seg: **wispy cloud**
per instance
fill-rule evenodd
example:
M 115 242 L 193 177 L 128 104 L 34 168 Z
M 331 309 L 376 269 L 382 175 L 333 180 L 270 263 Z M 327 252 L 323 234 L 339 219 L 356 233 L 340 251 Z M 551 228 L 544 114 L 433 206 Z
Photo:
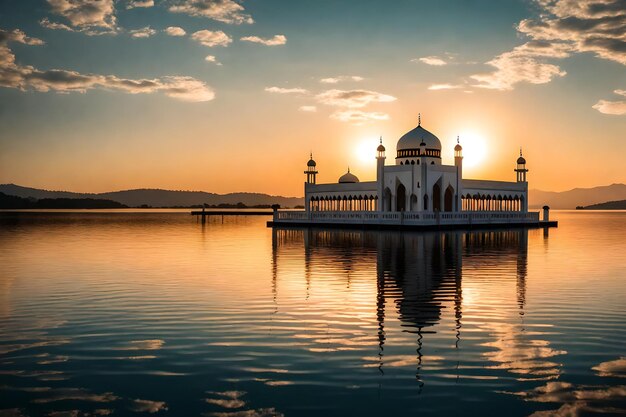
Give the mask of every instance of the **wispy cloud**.
M 277 46 L 286 44 L 287 38 L 283 35 L 276 35 L 271 38 L 264 39 L 257 36 L 248 36 L 240 38 L 241 41 L 243 41 L 262 44 L 268 46 Z
M 232 42 L 232 38 L 226 34 L 222 31 L 201 30 L 201 31 L 194 32 L 191 36 L 193 40 L 205 46 L 211 47 L 218 46 L 227 46 Z
M 109 34 L 117 32 L 114 0 L 101 0 L 97 1 L 87 0 L 47 0 L 50 6 L 52 13 L 63 17 L 68 21 L 73 30 L 82 31 L 90 35 Z M 68 25 L 53 23 L 48 21 L 48 28 L 55 29 L 63 29 Z
M 626 115 L 626 100 L 611 101 L 605 100 L 600 100 L 591 107 L 604 114 L 613 115 Z M 616 89 L 618 90 L 614 90 L 614 93 L 626 97 L 626 90 Z
M 9 42 L 16 42 L 28 45 L 33 45 L 37 46 L 45 44 L 43 40 L 37 38 L 29 37 L 20 29 L 15 29 L 11 31 L 7 31 L 0 29 L 0 45 L 4 46 Z M 4 60 L 9 58 L 2 55 L 0 55 L 1 59 L 0 60 L 0 66 Z
M 447 63 L 443 58 L 436 56 L 425 56 L 427 57 L 423 57 L 412 59 L 411 62 L 415 62 L 422 63 L 433 66 L 442 66 L 447 65 Z
M 174 26 L 169 26 L 171 27 L 168 27 L 164 30 L 167 35 L 177 37 L 181 37 L 186 35 L 186 31 L 183 28 Z
M 127 5 L 126 7 L 127 9 L 140 8 L 146 8 L 153 7 L 154 5 L 154 0 L 129 0 Z
M 298 108 L 299 111 L 304 112 L 317 112 L 317 107 L 313 105 L 303 105 Z
M 357 124 L 362 124 L 367 122 L 376 121 L 383 121 L 389 119 L 389 115 L 385 113 L 379 112 L 367 112 L 359 110 L 341 110 L 335 112 L 331 114 L 330 118 L 343 122 L 347 122 Z
M 323 92 L 317 95 L 316 99 L 321 103 L 332 106 L 336 106 L 352 108 L 361 108 L 366 106 L 371 103 L 379 102 L 380 103 L 396 101 L 396 98 L 392 96 L 373 91 L 363 90 L 345 90 L 332 89 Z
M 356 76 L 340 75 L 340 76 L 324 78 L 320 79 L 321 84 L 322 83 L 329 84 L 334 84 L 338 83 L 342 81 L 352 81 L 359 82 L 364 80 L 364 78 L 360 76 Z
M 151 26 L 146 26 L 146 27 L 129 31 L 130 35 L 134 38 L 148 38 L 156 34 L 156 30 L 155 30 L 149 27 Z
M 461 85 L 457 85 L 453 84 L 444 83 L 442 84 L 433 84 L 428 87 L 428 90 L 434 90 L 432 91 L 443 90 L 447 90 L 463 88 L 465 86 Z
M 169 11 L 176 13 L 184 13 L 193 16 L 210 18 L 210 19 L 229 24 L 241 24 L 245 23 L 250 24 L 254 22 L 251 16 L 245 12 L 244 7 L 236 1 L 232 0 L 177 0 L 169 7 Z
M 556 78 L 564 76 L 566 72 L 556 65 L 545 60 L 566 58 L 574 53 L 592 52 L 599 58 L 614 61 L 626 66 L 626 11 L 623 0 L 533 0 L 539 10 L 538 18 L 523 19 L 516 27 L 519 33 L 529 38 L 530 41 L 498 56 L 486 63 L 496 69 L 490 73 L 476 74 L 470 77 L 479 82 L 481 87 L 503 90 L 512 90 L 517 83 L 524 82 L 539 84 L 547 83 Z
M 547 58 L 564 58 L 570 55 L 570 46 L 562 43 L 552 43 L 541 41 L 530 41 L 498 56 L 486 63 L 497 70 L 488 73 L 476 74 L 469 77 L 478 82 L 477 87 L 501 90 L 512 90 L 517 83 L 524 82 L 535 84 L 545 84 L 557 77 L 564 77 L 567 73 L 557 65 L 544 62 Z
M 44 42 L 38 39 L 27 37 L 22 31 L 16 30 L 9 32 L 0 29 L 0 87 L 15 88 L 25 91 L 30 90 L 41 92 L 55 91 L 61 93 L 79 92 L 83 93 L 93 89 L 100 89 L 125 92 L 132 94 L 145 94 L 160 92 L 169 97 L 184 101 L 195 102 L 200 102 L 213 100 L 215 96 L 214 91 L 202 81 L 186 76 L 168 76 L 151 79 L 126 79 L 113 75 L 83 74 L 75 71 L 58 69 L 40 70 L 32 66 L 18 65 L 15 61 L 15 56 L 9 46 L 9 42 L 17 42 L 30 45 L 40 45 Z
M 264 89 L 266 92 L 282 94 L 306 94 L 309 92 L 306 89 L 297 87 L 293 88 L 285 88 L 274 86 L 270 87 L 267 87 Z

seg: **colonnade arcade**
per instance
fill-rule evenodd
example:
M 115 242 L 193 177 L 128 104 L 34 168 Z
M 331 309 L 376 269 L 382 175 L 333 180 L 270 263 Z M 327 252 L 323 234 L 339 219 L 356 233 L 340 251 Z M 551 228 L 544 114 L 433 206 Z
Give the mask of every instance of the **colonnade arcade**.
M 491 195 L 477 194 L 471 195 L 469 193 L 461 196 L 462 208 L 463 211 L 525 211 L 525 201 L 523 196 L 515 195 Z
M 377 207 L 378 197 L 371 195 L 330 195 L 326 196 L 314 196 L 309 199 L 309 210 L 316 211 L 377 211 Z

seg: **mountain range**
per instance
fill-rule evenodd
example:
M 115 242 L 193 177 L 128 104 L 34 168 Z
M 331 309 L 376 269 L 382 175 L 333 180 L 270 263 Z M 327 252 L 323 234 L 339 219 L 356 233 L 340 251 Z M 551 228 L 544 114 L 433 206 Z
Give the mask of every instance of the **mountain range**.
M 77 193 L 65 191 L 52 191 L 26 187 L 13 184 L 0 184 L 0 192 L 5 194 L 34 199 L 53 198 L 83 198 L 112 200 L 131 207 L 138 207 L 144 205 L 155 207 L 186 207 L 206 204 L 210 205 L 243 203 L 247 206 L 266 205 L 278 204 L 282 207 L 292 207 L 303 205 L 304 199 L 300 197 L 293 197 L 275 196 L 259 193 L 236 193 L 220 194 L 198 191 L 180 191 L 157 189 L 138 189 L 99 193 Z M 576 188 L 571 190 L 560 192 L 545 191 L 533 189 L 529 191 L 529 208 L 538 208 L 547 205 L 554 209 L 574 209 L 578 206 L 586 206 L 602 203 L 609 201 L 626 200 L 626 184 L 612 184 L 612 185 L 587 188 Z
M 210 205 L 243 203 L 247 206 L 266 205 L 278 204 L 282 207 L 292 207 L 303 204 L 304 198 L 276 196 L 259 193 L 236 193 L 220 194 L 197 191 L 178 191 L 158 189 L 138 189 L 99 193 L 77 193 L 66 191 L 52 191 L 26 187 L 13 184 L 0 184 L 0 192 L 5 194 L 34 199 L 53 198 L 84 198 L 112 200 L 131 207 L 138 207 L 144 205 L 155 207 L 186 207 L 206 204 Z
M 601 186 L 589 188 L 575 188 L 571 190 L 560 192 L 556 192 L 536 190 L 529 190 L 529 208 L 539 208 L 546 204 L 552 209 L 574 209 L 578 206 L 587 206 L 602 203 L 609 201 L 626 200 L 626 184 L 613 184 L 606 186 Z

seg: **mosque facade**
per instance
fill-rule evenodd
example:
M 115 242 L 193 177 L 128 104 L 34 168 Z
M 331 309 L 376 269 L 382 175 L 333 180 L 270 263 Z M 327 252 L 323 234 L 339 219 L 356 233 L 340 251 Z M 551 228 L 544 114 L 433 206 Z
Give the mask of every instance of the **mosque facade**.
M 528 212 L 528 189 L 526 161 L 521 152 L 514 167 L 515 181 L 503 181 L 468 179 L 463 177 L 463 150 L 458 138 L 454 151 L 454 165 L 444 165 L 441 158 L 442 148 L 440 140 L 422 126 L 420 120 L 417 126 L 399 138 L 396 146 L 395 163 L 387 164 L 386 149 L 381 140 L 376 152 L 376 181 L 360 181 L 356 175 L 349 170 L 334 183 L 317 184 L 317 164 L 311 155 L 304 172 L 306 179 L 304 186 L 305 210 L 301 212 L 278 211 L 274 215 L 274 223 L 346 223 L 377 224 L 396 223 L 410 225 L 484 223 L 539 223 L 539 213 Z

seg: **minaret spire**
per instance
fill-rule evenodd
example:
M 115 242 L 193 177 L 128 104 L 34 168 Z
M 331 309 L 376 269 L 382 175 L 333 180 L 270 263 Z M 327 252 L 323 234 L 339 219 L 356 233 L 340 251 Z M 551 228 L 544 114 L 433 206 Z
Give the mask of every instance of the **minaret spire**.
M 418 113 L 418 127 L 421 126 L 421 113 Z
M 520 145 L 520 158 L 522 155 L 522 148 Z
M 382 146 L 382 136 L 380 136 L 380 143 Z
M 460 144 L 460 138 L 458 134 L 457 137 L 457 144 Z

